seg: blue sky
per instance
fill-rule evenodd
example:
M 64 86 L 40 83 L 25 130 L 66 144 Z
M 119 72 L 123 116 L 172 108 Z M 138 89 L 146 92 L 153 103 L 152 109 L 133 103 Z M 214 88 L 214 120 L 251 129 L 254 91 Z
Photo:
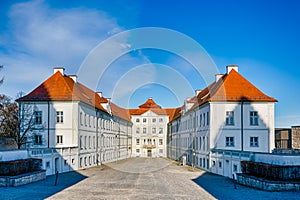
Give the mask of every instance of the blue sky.
M 5 82 L 0 88 L 1 92 L 13 97 L 20 91 L 29 92 L 51 75 L 54 66 L 65 66 L 67 74 L 77 74 L 82 63 L 88 54 L 101 42 L 117 33 L 128 30 L 141 27 L 160 27 L 175 30 L 192 38 L 202 46 L 213 60 L 220 73 L 225 73 L 225 66 L 229 64 L 238 64 L 240 73 L 266 94 L 277 99 L 276 110 L 276 127 L 287 127 L 300 124 L 300 94 L 298 90 L 300 83 L 300 61 L 299 56 L 300 36 L 300 17 L 298 13 L 300 6 L 300 2 L 296 0 L 281 1 L 277 0 L 273 1 L 262 0 L 242 1 L 229 0 L 225 1 L 152 1 L 81 1 L 77 0 L 71 1 L 52 0 L 46 1 L 39 0 L 29 1 L 3 1 L 0 6 L 0 63 L 6 67 L 0 72 L 5 78 Z M 168 66 L 180 74 L 191 86 L 193 90 L 205 88 L 206 84 L 201 75 L 197 73 L 189 63 L 173 54 L 155 49 L 145 49 L 129 53 L 117 59 L 103 75 L 94 90 L 103 91 L 104 96 L 109 97 L 114 96 L 112 92 L 119 80 L 132 69 L 145 64 L 156 63 Z M 129 106 L 135 107 L 143 103 L 148 97 L 152 97 L 161 105 L 165 107 L 174 107 L 182 104 L 171 89 L 155 83 L 141 85 L 135 90 L 130 99 Z M 147 73 L 150 77 L 160 73 L 167 73 L 165 68 L 153 66 L 155 74 Z M 122 100 L 115 99 L 117 103 L 122 104 Z

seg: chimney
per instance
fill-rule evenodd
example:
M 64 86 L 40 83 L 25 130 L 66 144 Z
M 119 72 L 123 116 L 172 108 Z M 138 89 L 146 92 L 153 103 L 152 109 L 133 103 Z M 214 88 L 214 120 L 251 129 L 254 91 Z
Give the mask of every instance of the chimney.
M 69 75 L 70 78 L 73 79 L 74 82 L 77 83 L 77 75 Z
M 198 97 L 198 94 L 203 90 L 195 90 L 196 97 L 197 95 Z
M 64 74 L 64 72 L 65 68 L 61 67 L 54 67 L 54 75 L 58 70 L 63 76 Z
M 234 69 L 237 73 L 238 71 L 238 65 L 228 65 L 226 66 L 227 70 L 227 74 L 229 74 L 231 70 L 233 70 Z
M 102 97 L 102 92 L 97 92 L 98 95 L 101 99 Z
M 215 77 L 215 82 L 216 82 L 221 78 L 222 78 L 224 74 L 216 74 Z

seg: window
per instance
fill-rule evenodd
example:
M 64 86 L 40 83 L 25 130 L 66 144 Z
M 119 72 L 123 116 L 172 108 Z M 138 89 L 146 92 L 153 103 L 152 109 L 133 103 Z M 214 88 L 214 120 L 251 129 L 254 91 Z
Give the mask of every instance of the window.
M 136 133 L 139 134 L 140 132 L 140 128 L 138 126 L 136 129 Z
M 163 154 L 163 149 L 159 149 L 159 154 Z
M 156 134 L 156 128 L 154 126 L 152 129 L 152 133 L 155 134 Z
M 46 164 L 46 168 L 49 169 L 50 167 L 50 161 L 47 161 Z
M 140 121 L 140 119 L 138 118 L 136 118 L 136 122 L 139 123 Z
M 258 112 L 256 111 L 250 111 L 250 125 L 258 125 Z
M 219 168 L 222 168 L 222 162 L 219 162 Z
M 156 123 L 156 118 L 152 118 L 152 123 Z
M 163 139 L 159 139 L 159 145 L 163 145 Z
M 56 140 L 57 140 L 56 143 L 58 144 L 62 144 L 63 142 L 63 136 L 61 135 L 57 135 Z
M 42 136 L 40 135 L 35 135 L 34 138 L 34 144 L 37 145 L 41 145 L 42 143 Z
M 57 120 L 56 119 L 57 123 L 63 123 L 63 111 L 57 111 L 56 114 L 56 118 Z
M 207 169 L 209 169 L 209 159 L 207 159 Z
M 226 125 L 234 125 L 234 112 L 232 111 L 226 111 Z
M 80 122 L 82 126 L 83 124 L 83 115 L 81 111 L 80 113 Z
M 208 111 L 207 114 L 207 118 L 206 122 L 207 120 L 207 125 L 209 125 L 210 121 L 210 116 Z
M 163 132 L 163 128 L 159 128 L 159 134 L 162 134 Z
M 64 165 L 68 165 L 68 164 L 67 160 L 64 160 Z
M 163 118 L 159 118 L 159 122 L 162 123 L 163 122 Z
M 80 145 L 80 149 L 83 149 L 83 141 L 81 140 L 83 140 L 82 136 L 80 136 L 80 140 L 79 143 L 80 141 L 79 147 Z
M 34 121 L 35 119 L 34 123 L 37 124 L 42 124 L 42 111 L 35 111 L 34 114 L 34 119 L 35 117 Z
M 139 145 L 140 143 L 140 139 L 136 139 L 136 144 Z
M 90 150 L 91 146 L 91 137 L 90 135 L 88 140 L 89 146 L 88 144 Z
M 203 126 L 205 126 L 205 113 L 203 113 Z
M 201 128 L 202 124 L 202 114 L 200 114 L 200 124 L 199 122 Z
M 237 165 L 233 165 L 233 171 L 236 172 L 237 172 Z
M 250 137 L 250 147 L 258 147 L 258 137 Z
M 146 128 L 144 126 L 143 130 L 143 134 L 146 134 Z
M 136 153 L 140 153 L 140 149 L 136 149 Z
M 145 118 L 143 118 L 143 123 L 146 123 L 147 121 L 147 119 Z
M 216 162 L 214 161 L 212 161 L 212 167 L 215 167 Z
M 226 137 L 226 145 L 227 147 L 231 147 L 234 146 L 234 137 Z

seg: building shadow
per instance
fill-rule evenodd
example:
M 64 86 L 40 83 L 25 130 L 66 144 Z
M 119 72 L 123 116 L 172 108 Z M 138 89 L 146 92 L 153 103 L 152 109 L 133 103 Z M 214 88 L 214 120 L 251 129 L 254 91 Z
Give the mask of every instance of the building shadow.
M 0 199 L 28 199 L 32 200 L 39 199 L 45 199 L 50 197 L 82 181 L 88 177 L 78 172 L 74 171 L 71 172 L 63 173 L 58 174 L 57 181 L 56 180 L 56 175 L 51 175 L 46 177 L 46 180 L 41 181 L 21 186 L 15 187 L 4 187 L 0 188 Z M 56 186 L 55 184 L 56 181 Z
M 208 172 L 204 172 L 201 176 L 191 180 L 195 183 L 217 199 L 233 199 L 232 194 L 236 191 L 233 180 L 228 178 L 223 177 L 219 175 L 212 174 Z M 229 192 L 232 195 L 228 195 Z

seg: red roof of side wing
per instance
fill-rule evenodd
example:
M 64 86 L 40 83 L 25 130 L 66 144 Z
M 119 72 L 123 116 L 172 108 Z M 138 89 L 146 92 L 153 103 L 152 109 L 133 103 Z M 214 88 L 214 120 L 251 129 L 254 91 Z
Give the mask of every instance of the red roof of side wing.
M 251 83 L 247 80 L 235 70 L 231 70 L 230 73 L 225 75 L 216 82 L 213 83 L 203 90 L 197 95 L 197 101 L 191 109 L 195 109 L 194 108 L 210 101 L 228 101 L 261 102 L 277 102 L 277 100 L 273 98 L 268 96 L 262 92 Z
M 107 112 L 101 105 L 101 103 L 108 103 L 107 99 L 101 97 L 96 93 L 82 84 L 77 82 L 75 83 L 73 79 L 67 76 L 63 75 L 58 71 L 27 95 L 18 99 L 19 102 L 24 101 L 73 101 L 71 100 L 77 101 L 81 101 L 97 108 L 105 112 Z

